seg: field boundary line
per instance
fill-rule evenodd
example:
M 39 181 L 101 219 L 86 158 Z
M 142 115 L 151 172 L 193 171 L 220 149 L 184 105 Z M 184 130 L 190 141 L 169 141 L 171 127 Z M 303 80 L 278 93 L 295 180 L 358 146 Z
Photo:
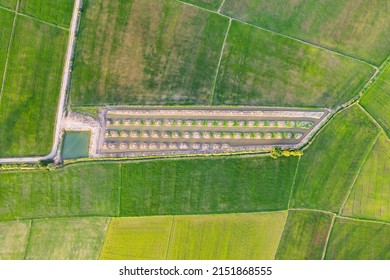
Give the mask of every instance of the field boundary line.
M 23 260 L 27 259 L 26 258 L 27 248 L 29 242 L 30 234 L 32 227 L 32 219 L 30 219 L 28 225 L 28 234 L 24 245 L 24 249 Z
M 386 132 L 383 128 L 369 112 L 360 104 L 360 102 L 357 103 L 357 104 L 360 108 L 371 120 L 381 131 L 386 137 L 387 138 L 389 139 Z
M 220 15 L 221 9 L 222 9 L 224 4 L 226 0 L 223 0 L 221 3 L 220 7 L 218 8 L 217 13 L 219 13 Z
M 375 138 L 371 144 L 370 148 L 368 150 L 366 155 L 365 155 L 363 160 L 357 171 L 357 172 L 352 182 L 351 181 L 351 185 L 348 189 L 344 200 L 338 212 L 338 214 L 341 214 L 350 195 L 353 189 L 355 183 L 360 174 L 362 169 L 366 162 L 373 149 L 373 148 L 377 142 L 379 137 L 381 133 L 379 130 Z
M 336 213 L 324 210 L 315 209 L 307 208 L 292 208 L 288 210 L 291 211 L 302 211 L 317 212 L 330 215 L 337 215 Z
M 290 192 L 290 196 L 289 197 L 287 209 L 290 210 L 290 206 L 291 200 L 293 193 L 294 188 L 296 180 L 296 178 L 298 171 L 300 161 L 301 157 L 300 155 L 297 162 L 297 166 L 296 166 L 293 180 Z
M 99 260 L 103 249 L 106 241 L 106 237 L 111 224 L 112 219 L 111 217 L 107 217 L 108 221 L 105 226 L 107 227 L 105 231 L 103 241 L 100 247 L 100 248 L 97 253 L 98 254 L 96 258 L 96 260 Z
M 347 216 L 337 215 L 337 217 L 341 219 L 345 219 L 354 221 L 359 222 L 364 222 L 371 223 L 380 224 L 388 226 L 390 226 L 390 222 L 383 221 L 377 220 L 366 219 L 362 219 L 360 218 Z
M 332 220 L 330 225 L 327 237 L 325 241 L 325 242 L 321 258 L 321 260 L 324 260 L 325 258 L 329 243 L 329 241 L 333 228 L 336 217 L 336 216 L 337 215 L 333 214 Z
M 175 226 L 176 220 L 175 222 L 175 217 L 173 214 L 171 217 L 172 219 L 171 224 L 169 237 L 167 243 L 167 247 L 166 251 L 165 260 L 168 260 L 168 258 L 170 251 L 172 239 L 173 231 Z
M 64 27 L 56 24 L 52 23 L 46 21 L 30 15 L 25 14 L 18 12 L 15 13 L 19 16 L 25 17 L 39 22 L 52 26 L 53 27 L 54 27 L 64 30 L 69 31 L 69 28 Z
M 336 55 L 351 59 L 358 62 L 363 63 L 372 67 L 378 71 L 379 67 L 366 61 L 353 56 L 336 51 L 311 42 L 307 41 L 294 37 L 281 33 L 253 24 L 241 19 L 214 11 L 188 3 L 177 0 L 179 2 L 185 5 L 191 6 L 212 13 L 228 18 L 233 20 L 259 29 L 268 32 L 285 37 L 290 39 L 313 47 L 318 48 Z
M 120 162 L 119 164 L 120 172 L 120 177 L 118 190 L 118 194 L 117 209 L 117 217 L 120 217 L 121 201 L 121 195 L 123 179 L 123 163 Z
M 27 255 L 30 245 L 31 241 L 32 229 L 34 221 L 33 219 L 30 219 L 30 224 L 28 236 L 26 240 L 26 244 L 25 249 L 23 260 L 26 260 Z
M 14 36 L 16 23 L 17 16 L 17 12 L 16 11 L 12 11 L 14 14 L 13 24 L 11 29 L 11 33 L 9 39 L 7 50 L 6 61 L 5 60 L 4 70 L 0 92 L 0 102 L 1 102 L 4 89 L 5 85 L 6 78 L 8 66 L 9 58 L 11 50 L 11 48 Z M 19 7 L 20 0 L 18 0 L 16 7 L 17 10 Z
M 229 31 L 230 31 L 231 23 L 232 23 L 232 19 L 229 19 L 228 27 L 227 28 L 224 39 L 221 49 L 219 60 L 217 66 L 216 72 L 215 74 L 215 78 L 213 83 L 211 96 L 210 101 L 210 106 L 212 106 L 214 97 L 215 95 L 215 90 L 217 81 L 219 74 L 220 67 L 223 55 L 225 48 L 226 43 Z

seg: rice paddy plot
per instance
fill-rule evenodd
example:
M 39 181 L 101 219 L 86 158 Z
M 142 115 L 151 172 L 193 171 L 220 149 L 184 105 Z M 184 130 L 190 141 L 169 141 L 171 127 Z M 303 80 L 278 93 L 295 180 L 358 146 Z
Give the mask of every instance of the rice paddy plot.
M 364 109 L 368 111 L 371 116 L 379 123 L 386 133 L 388 138 L 390 137 L 390 80 L 390 65 L 389 63 L 380 76 L 376 79 L 374 84 L 370 88 L 363 96 L 360 103 Z
M 122 179 L 120 211 L 121 216 L 184 214 L 247 212 L 258 212 L 266 210 L 285 210 L 287 206 L 297 161 L 297 158 L 282 158 L 275 160 L 269 157 L 222 157 L 220 158 L 165 160 L 138 162 L 123 164 L 122 171 Z
M 182 0 L 182 2 L 186 2 L 200 7 L 215 11 L 218 10 L 221 5 L 223 1 L 224 0 Z
M 332 215 L 314 211 L 300 211 L 290 210 L 288 216 L 287 221 L 278 249 L 276 256 L 276 259 L 285 259 L 290 260 L 294 259 L 301 260 L 305 259 L 308 260 L 312 260 L 321 259 L 322 255 L 330 228 L 332 219 Z
M 377 223 L 352 220 L 340 218 L 336 218 L 334 225 L 332 229 L 327 249 L 325 258 L 335 260 L 390 260 L 390 224 L 381 224 Z
M 183 216 L 174 217 L 174 225 L 172 230 L 168 255 L 168 259 L 193 260 L 227 259 L 231 260 L 262 259 L 274 259 L 275 254 L 281 237 L 287 214 L 287 212 L 273 212 L 269 213 L 243 214 L 217 215 Z
M 123 218 L 113 218 L 110 223 L 109 227 L 100 256 L 100 259 L 125 260 L 160 260 L 166 258 L 172 225 L 173 219 L 171 216 L 164 217 L 145 217 Z
M 25 251 L 30 228 L 30 221 L 14 221 L 10 222 L 0 222 L 0 260 L 17 260 L 24 259 Z
M 88 157 L 89 152 L 90 132 L 74 131 L 69 131 L 65 133 L 63 146 L 62 151 L 62 158 L 65 159 L 72 159 L 77 158 Z
M 45 0 L 20 0 L 20 12 L 60 26 L 65 28 L 69 28 L 73 10 L 75 0 L 53 0 L 49 1 Z
M 0 8 L 0 88 L 1 90 L 3 79 L 3 78 L 5 67 L 7 57 L 8 49 L 12 27 L 13 23 L 14 15 L 13 13 L 6 10 Z M 0 93 L 0 99 L 1 97 L 1 91 Z
M 231 0 L 226 0 L 221 13 L 229 15 L 268 29 L 305 40 L 371 62 L 379 66 L 390 52 L 390 7 L 387 1 L 379 0 L 368 1 L 362 0 L 351 1 L 347 0 L 327 0 L 323 1 L 311 0 L 300 0 L 294 1 L 276 0 L 272 1 L 264 0 L 245 0 L 241 1 Z
M 0 9 L 1 7 L 1 6 L 14 10 L 15 10 L 18 0 L 0 0 Z
M 324 210 L 335 212 L 339 211 L 346 196 L 359 170 L 379 133 L 378 129 L 370 119 L 359 107 L 355 105 L 339 113 L 318 135 L 313 141 L 305 152 L 299 163 L 298 171 L 294 187 L 291 203 L 292 208 L 306 208 Z
M 73 67 L 71 91 L 71 101 L 73 105 L 130 104 L 209 104 L 212 89 L 221 49 L 228 24 L 228 19 L 212 13 L 172 0 L 159 0 L 107 1 L 98 0 L 94 1 L 83 1 L 83 10 L 80 29 Z
M 29 218 L 52 217 L 81 216 L 112 216 L 117 214 L 119 196 L 118 191 L 120 183 L 120 164 L 99 164 L 80 164 L 66 167 L 51 171 L 7 172 L 0 172 L 0 220 L 5 219 Z
M 370 66 L 345 57 L 339 56 L 318 48 L 301 43 L 294 40 L 253 27 L 233 20 L 226 42 L 216 85 L 213 105 L 245 105 L 268 106 L 294 106 L 334 108 L 346 102 L 356 95 L 359 89 L 367 82 L 374 72 L 374 68 Z
M 9 56 L 7 72 L 0 107 L 0 157 L 11 157 L 47 155 L 51 150 L 53 139 L 55 120 L 59 97 L 68 32 L 27 17 L 17 16 L 15 31 Z
M 31 231 L 26 252 L 26 259 L 31 260 L 69 260 L 73 259 L 78 260 L 93 260 L 98 258 L 100 250 L 102 246 L 109 218 L 72 218 L 70 219 L 56 219 L 34 220 L 32 223 Z
M 342 212 L 343 215 L 361 217 L 370 219 L 390 221 L 390 141 L 382 134 L 378 139 L 366 161 L 353 187 L 353 189 Z

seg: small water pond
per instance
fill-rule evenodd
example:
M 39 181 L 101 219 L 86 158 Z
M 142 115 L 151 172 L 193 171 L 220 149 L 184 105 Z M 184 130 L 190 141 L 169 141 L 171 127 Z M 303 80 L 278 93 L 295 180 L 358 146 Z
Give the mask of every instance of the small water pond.
M 62 149 L 62 158 L 65 159 L 73 159 L 77 158 L 88 157 L 89 153 L 90 132 L 78 131 L 69 131 L 65 133 L 63 146 Z

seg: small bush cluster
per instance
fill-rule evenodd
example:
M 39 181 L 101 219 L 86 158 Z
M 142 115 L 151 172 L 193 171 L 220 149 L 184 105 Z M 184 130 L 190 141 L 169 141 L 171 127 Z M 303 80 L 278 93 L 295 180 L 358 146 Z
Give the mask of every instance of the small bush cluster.
M 272 151 L 271 149 L 270 156 L 275 159 L 276 159 L 282 156 L 286 157 L 295 156 L 299 156 L 299 157 L 303 155 L 303 151 L 298 149 L 286 149 L 284 150 L 279 147 L 273 147 Z

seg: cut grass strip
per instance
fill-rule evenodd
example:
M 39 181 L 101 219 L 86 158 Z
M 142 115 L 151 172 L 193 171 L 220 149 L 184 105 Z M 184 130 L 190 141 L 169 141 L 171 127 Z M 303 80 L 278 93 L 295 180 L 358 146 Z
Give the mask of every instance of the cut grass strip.
M 5 79 L 5 72 L 7 61 L 7 60 L 10 44 L 12 28 L 15 14 L 6 10 L 0 9 L 0 103 L 1 101 L 1 97 L 3 89 L 3 83 Z
M 321 259 L 327 237 L 329 232 L 332 219 L 332 215 L 319 212 L 307 211 L 297 211 L 293 210 L 289 212 L 286 225 L 284 229 L 283 235 L 276 255 L 276 259 L 285 259 L 289 260 L 293 259 L 302 260 L 310 260 Z
M 70 219 L 57 219 L 35 220 L 33 221 L 28 245 L 26 255 L 26 259 L 33 260 L 90 260 L 97 259 L 100 249 L 102 245 L 107 228 L 108 218 L 74 218 Z
M 352 106 L 338 114 L 320 133 L 311 144 L 300 161 L 299 171 L 296 178 L 291 204 L 293 208 L 310 208 L 335 212 L 339 210 L 356 176 L 375 140 L 380 130 L 375 125 L 361 109 L 357 106 Z
M 194 5 L 203 8 L 214 11 L 217 11 L 221 5 L 223 1 L 224 0 L 181 0 L 182 2 L 186 2 Z

